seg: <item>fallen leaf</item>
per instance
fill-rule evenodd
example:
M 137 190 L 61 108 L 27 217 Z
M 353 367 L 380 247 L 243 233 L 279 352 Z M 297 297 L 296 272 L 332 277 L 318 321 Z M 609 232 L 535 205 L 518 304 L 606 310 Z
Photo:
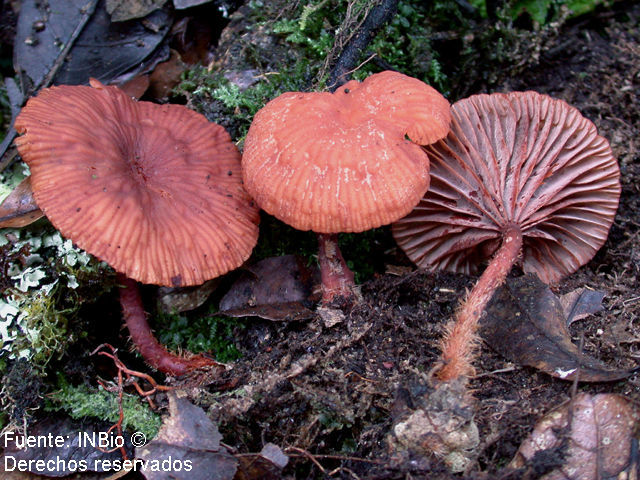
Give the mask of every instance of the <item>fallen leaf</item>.
M 331 328 L 336 325 L 343 322 L 346 318 L 345 313 L 341 310 L 336 308 L 332 308 L 323 306 L 319 306 L 316 310 L 316 312 L 320 317 L 323 323 L 326 328 Z
M 125 82 L 118 87 L 125 92 L 129 96 L 136 99 L 140 99 L 148 89 L 150 84 L 150 79 L 148 74 L 141 74 Z
M 167 61 L 158 64 L 150 76 L 150 81 L 149 92 L 152 97 L 158 100 L 162 100 L 167 98 L 173 89 L 180 81 L 182 75 L 186 69 L 186 65 L 182 61 L 181 57 L 176 51 L 172 50 L 170 57 Z
M 536 459 L 550 458 L 554 452 L 560 464 L 539 478 L 546 480 L 587 480 L 637 478 L 638 466 L 638 444 L 637 431 L 640 412 L 636 405 L 621 395 L 613 394 L 597 394 L 579 393 L 573 400 L 556 408 L 542 418 L 529 436 L 522 444 L 509 466 L 513 468 L 529 467 L 536 469 Z
M 39 208 L 35 201 L 31 187 L 30 177 L 25 177 L 4 200 L 0 205 L 0 228 L 16 228 L 26 226 L 45 216 Z
M 168 49 L 165 57 L 161 59 L 152 54 L 161 51 L 160 46 L 171 26 L 172 18 L 165 10 L 157 10 L 144 19 L 120 24 L 111 23 L 109 16 L 101 1 L 95 12 L 80 35 L 69 56 L 55 79 L 55 84 L 87 84 L 90 77 L 96 78 L 104 84 L 112 84 L 117 78 L 117 83 L 122 83 L 148 69 L 147 61 L 156 63 L 165 59 L 168 54 Z M 121 78 L 125 71 L 130 73 L 129 78 Z
M 257 82 L 258 82 L 261 74 L 259 70 L 253 69 L 247 69 L 249 70 L 237 71 L 225 71 L 224 76 L 231 84 L 237 86 L 240 91 L 244 91 Z
M 560 300 L 566 319 L 567 326 L 574 322 L 585 318 L 592 314 L 603 310 L 602 300 L 605 296 L 605 292 L 592 290 L 585 288 L 579 288 L 561 296 Z
M 215 424 L 210 420 L 202 409 L 190 403 L 187 399 L 178 397 L 175 393 L 169 392 L 169 416 L 164 422 L 156 438 L 144 447 L 137 449 L 137 457 L 145 462 L 141 471 L 147 480 L 232 480 L 236 472 L 238 462 L 220 444 L 221 436 Z
M 24 449 L 18 448 L 23 443 L 23 437 L 16 432 L 6 432 L 0 442 L 5 446 L 0 464 L 5 470 L 25 470 L 18 467 L 18 461 L 27 461 L 28 472 L 49 477 L 64 477 L 73 473 L 86 471 L 111 472 L 114 461 L 123 461 L 119 448 L 109 452 L 103 451 L 90 443 L 87 439 L 97 442 L 101 433 L 104 435 L 111 426 L 107 423 L 93 420 L 78 421 L 63 416 L 55 418 L 50 417 L 36 421 L 30 425 L 27 434 L 29 438 L 38 439 L 46 438 L 46 440 L 38 440 L 38 445 Z M 122 438 L 128 458 L 132 458 L 133 448 L 126 433 Z M 104 450 L 112 450 L 111 446 L 116 446 L 114 433 L 104 445 Z
M 0 159 L 2 159 L 6 151 L 12 143 L 17 133 L 13 127 L 14 122 L 16 117 L 19 113 L 24 102 L 24 96 L 22 90 L 18 86 L 14 78 L 8 77 L 4 80 L 5 87 L 5 91 L 8 98 L 11 112 L 11 117 L 10 126 L 4 138 L 0 144 Z M 0 162 L 0 169 L 4 169 L 7 165 Z
M 211 6 L 199 9 L 200 13 L 180 17 L 180 12 L 178 12 L 178 19 L 172 28 L 171 35 L 172 39 L 171 44 L 180 56 L 181 60 L 186 64 L 193 65 L 197 64 L 208 65 L 211 63 L 218 41 L 219 29 L 228 22 L 223 18 L 223 13 L 212 5 Z
M 612 381 L 628 377 L 634 370 L 611 370 L 606 364 L 582 353 L 572 342 L 561 303 L 548 287 L 533 274 L 527 274 L 517 278 L 510 278 L 496 292 L 487 307 L 486 314 L 481 321 L 481 335 L 491 347 L 511 361 L 524 365 L 532 366 L 561 379 L 572 380 L 577 376 L 580 381 L 593 382 Z
M 250 454 L 238 455 L 239 466 L 234 480 L 276 480 L 282 478 L 281 471 L 287 464 L 289 459 L 276 444 L 266 443 L 259 454 Z
M 193 287 L 160 287 L 158 291 L 158 308 L 165 313 L 173 314 L 196 309 L 204 303 L 220 284 L 220 277 L 208 281 L 201 285 Z
M 144 17 L 150 13 L 162 7 L 167 0 L 106 0 L 106 8 L 111 17 L 112 22 L 119 22 Z
M 32 86 L 40 86 L 53 67 L 61 52 L 61 48 L 71 41 L 75 30 L 82 27 L 87 21 L 83 11 L 93 2 L 89 0 L 50 0 L 46 3 L 35 0 L 25 0 L 21 2 L 14 45 L 14 67 L 21 77 L 21 84 L 27 93 L 32 92 Z
M 14 47 L 15 70 L 20 72 L 21 83 L 27 94 L 31 94 L 54 73 L 53 83 L 75 85 L 88 83 L 90 77 L 96 78 L 106 85 L 131 69 L 141 68 L 143 63 L 159 46 L 171 27 L 172 17 L 164 10 L 156 11 L 143 20 L 113 24 L 103 2 L 99 2 L 90 16 L 87 8 L 96 4 L 95 0 L 51 0 L 44 2 L 33 0 L 23 0 L 21 4 Z M 69 42 L 73 42 L 62 63 L 59 57 Z M 58 66 L 60 70 L 52 72 Z M 147 28 L 152 24 L 155 28 Z M 131 78 L 138 73 L 133 72 Z
M 303 260 L 293 255 L 267 258 L 249 267 L 245 267 L 243 275 L 233 284 L 225 296 L 221 299 L 219 309 L 222 314 L 237 317 L 256 316 L 270 320 L 301 320 L 313 317 L 314 313 L 311 309 L 313 305 L 312 294 L 314 285 L 318 284 L 319 278 L 318 269 L 306 266 Z
M 184 9 L 210 2 L 213 0 L 173 0 L 174 6 L 177 9 Z

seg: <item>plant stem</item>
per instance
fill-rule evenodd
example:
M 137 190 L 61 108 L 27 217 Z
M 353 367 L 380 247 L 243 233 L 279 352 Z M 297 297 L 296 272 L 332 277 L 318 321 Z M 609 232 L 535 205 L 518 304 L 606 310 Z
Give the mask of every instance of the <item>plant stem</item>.
M 476 333 L 479 321 L 487 304 L 493 295 L 494 291 L 502 284 L 521 252 L 523 240 L 521 228 L 514 224 L 509 224 L 504 227 L 502 234 L 502 243 L 492 260 L 459 308 L 455 320 L 449 323 L 446 334 L 441 343 L 441 360 L 443 365 L 436 374 L 443 381 L 453 380 L 463 376 L 470 376 L 473 372 L 472 362 L 477 341 Z
M 354 290 L 355 284 L 353 272 L 348 268 L 339 248 L 337 238 L 337 234 L 317 234 L 319 246 L 318 262 L 320 267 L 322 286 L 322 304 L 325 305 L 341 297 L 346 300 L 354 298 Z
M 175 376 L 181 376 L 195 369 L 219 364 L 213 360 L 200 355 L 195 355 L 188 357 L 178 356 L 168 351 L 156 338 L 151 330 L 142 302 L 137 282 L 119 273 L 117 279 L 118 283 L 124 287 L 120 289 L 120 301 L 123 311 L 124 318 L 132 340 L 138 350 L 147 363 L 154 368 L 164 373 Z

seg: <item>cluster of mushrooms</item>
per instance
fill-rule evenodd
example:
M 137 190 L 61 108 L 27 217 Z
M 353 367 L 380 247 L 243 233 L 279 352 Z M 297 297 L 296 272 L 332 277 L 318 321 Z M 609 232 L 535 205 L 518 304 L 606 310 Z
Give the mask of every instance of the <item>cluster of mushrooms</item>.
M 133 341 L 149 365 L 170 375 L 182 375 L 195 368 L 215 364 L 209 357 L 170 354 L 151 334 L 136 282 L 172 286 L 197 285 L 234 269 L 247 260 L 258 239 L 259 207 L 297 229 L 317 232 L 324 305 L 354 301 L 354 280 L 336 244 L 338 232 L 360 232 L 390 223 L 399 246 L 422 269 L 475 273 L 488 259 L 490 263 L 460 307 L 443 340 L 438 376 L 445 381 L 470 374 L 476 326 L 486 304 L 516 262 L 546 282 L 554 282 L 586 263 L 603 244 L 614 217 L 620 193 L 619 169 L 606 140 L 598 135 L 593 124 L 565 102 L 532 92 L 472 96 L 451 106 L 441 94 L 417 79 L 389 71 L 372 75 L 362 82 L 350 81 L 334 92 L 286 93 L 268 103 L 254 118 L 241 156 L 226 130 L 183 106 L 136 102 L 117 88 L 92 81 L 90 86 L 61 86 L 45 89 L 27 103 L 15 123 L 19 151 L 31 170 L 33 197 L 55 227 L 80 247 L 110 264 L 118 273 L 123 313 Z

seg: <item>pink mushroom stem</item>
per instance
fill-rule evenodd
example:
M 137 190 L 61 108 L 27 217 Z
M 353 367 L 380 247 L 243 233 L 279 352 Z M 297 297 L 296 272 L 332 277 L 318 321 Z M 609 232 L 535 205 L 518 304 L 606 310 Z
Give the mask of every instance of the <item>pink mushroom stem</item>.
M 515 224 L 509 224 L 504 227 L 502 237 L 502 244 L 489 264 L 461 305 L 454 320 L 447 327 L 447 332 L 441 343 L 441 360 L 443 365 L 437 373 L 438 378 L 444 381 L 454 380 L 462 376 L 469 376 L 473 374 L 472 360 L 475 354 L 475 347 L 478 342 L 476 334 L 479 321 L 487 304 L 493 295 L 494 291 L 505 281 L 507 275 L 516 261 L 522 250 L 523 238 L 521 228 Z
M 183 357 L 169 352 L 155 337 L 147 320 L 137 282 L 122 274 L 118 274 L 118 283 L 123 286 L 120 290 L 120 301 L 123 311 L 124 318 L 132 340 L 138 350 L 147 363 L 154 368 L 166 374 L 180 376 L 198 368 L 221 364 L 201 355 L 193 355 L 189 357 Z
M 322 304 L 325 305 L 340 298 L 348 300 L 354 298 L 354 293 L 355 281 L 353 272 L 348 268 L 339 248 L 337 234 L 318 234 L 319 251 L 318 260 L 321 274 L 322 288 Z

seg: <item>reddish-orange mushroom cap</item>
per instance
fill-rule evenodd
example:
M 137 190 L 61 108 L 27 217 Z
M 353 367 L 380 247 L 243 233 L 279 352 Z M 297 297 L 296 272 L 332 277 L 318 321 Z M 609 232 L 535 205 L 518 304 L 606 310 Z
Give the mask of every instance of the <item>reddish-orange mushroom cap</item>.
M 588 262 L 605 242 L 617 208 L 620 194 L 619 168 L 606 139 L 598 135 L 595 126 L 576 109 L 563 101 L 533 92 L 514 92 L 507 94 L 476 95 L 455 103 L 452 108 L 453 118 L 451 131 L 447 137 L 427 148 L 431 161 L 431 187 L 412 212 L 393 226 L 394 237 L 413 262 L 425 269 L 444 269 L 466 273 L 476 273 L 482 264 L 491 257 L 500 244 L 503 233 L 509 225 L 517 225 L 523 234 L 522 261 L 524 271 L 536 273 L 546 283 L 554 282 Z
M 24 135 L 16 140 L 20 153 L 31 169 L 33 193 L 38 204 L 57 229 L 76 244 L 130 277 L 144 283 L 167 285 L 195 285 L 222 274 L 242 264 L 248 257 L 257 240 L 258 210 L 242 186 L 240 156 L 227 131 L 198 114 L 180 105 L 161 105 L 134 101 L 116 87 L 106 87 L 92 80 L 93 88 L 82 86 L 60 86 L 43 90 L 37 97 L 30 99 L 16 120 L 15 129 Z
M 427 155 L 415 142 L 426 145 L 446 135 L 450 122 L 449 102 L 435 90 L 419 80 L 394 72 L 384 72 L 370 76 L 364 82 L 350 81 L 334 92 L 286 93 L 270 102 L 256 114 L 246 139 L 242 162 L 245 187 L 264 210 L 297 229 L 323 233 L 358 232 L 390 223 L 407 214 L 423 195 L 429 184 L 429 163 Z

